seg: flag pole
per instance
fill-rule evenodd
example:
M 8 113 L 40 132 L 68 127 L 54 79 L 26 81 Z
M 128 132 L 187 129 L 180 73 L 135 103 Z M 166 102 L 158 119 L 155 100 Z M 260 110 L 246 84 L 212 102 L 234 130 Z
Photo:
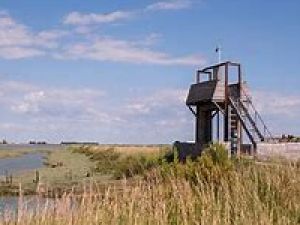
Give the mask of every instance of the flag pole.
M 218 63 L 221 63 L 222 50 L 220 46 L 221 45 L 217 45 L 216 51 L 218 55 Z

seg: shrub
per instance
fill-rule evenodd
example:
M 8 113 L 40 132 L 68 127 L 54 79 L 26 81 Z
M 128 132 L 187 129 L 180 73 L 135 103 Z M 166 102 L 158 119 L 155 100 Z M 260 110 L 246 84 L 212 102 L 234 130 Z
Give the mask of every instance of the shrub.
M 204 159 L 208 158 L 213 164 L 213 165 L 217 165 L 225 169 L 226 168 L 228 168 L 232 166 L 232 162 L 229 157 L 228 155 L 228 151 L 226 149 L 224 145 L 218 144 L 211 144 L 210 146 L 203 151 L 200 161 L 205 161 Z
M 122 154 L 118 152 L 112 147 L 107 149 L 95 150 L 91 147 L 87 146 L 82 146 L 71 150 L 75 153 L 79 153 L 84 154 L 89 157 L 92 161 L 96 162 L 95 172 L 106 174 L 111 174 L 114 178 L 119 179 L 123 177 L 131 177 L 135 175 L 144 175 L 145 171 L 157 166 L 161 163 L 163 157 L 168 150 L 169 149 L 163 146 L 157 154 L 138 153 L 134 154 Z
M 159 165 L 160 159 L 159 157 L 154 157 L 141 155 L 138 155 L 134 156 L 128 156 L 123 158 L 119 160 L 114 171 L 114 177 L 118 179 L 122 178 L 123 177 L 131 177 L 135 175 L 144 175 L 149 169 L 154 168 L 154 167 Z

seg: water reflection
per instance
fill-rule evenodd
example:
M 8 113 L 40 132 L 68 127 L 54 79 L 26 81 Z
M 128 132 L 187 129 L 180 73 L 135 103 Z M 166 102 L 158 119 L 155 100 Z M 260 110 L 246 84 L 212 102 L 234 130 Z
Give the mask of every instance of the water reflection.
M 26 170 L 36 169 L 42 167 L 43 165 L 43 158 L 44 154 L 40 153 L 28 153 L 30 154 L 26 154 L 19 157 L 11 158 L 0 159 L 0 176 L 4 176 L 5 175 L 5 171 L 7 171 L 10 173 Z
M 28 213 L 33 213 L 33 212 L 37 213 L 44 209 L 45 207 L 50 210 L 55 208 L 55 203 L 56 201 L 54 199 L 44 198 L 37 196 L 22 196 L 24 197 L 20 198 L 17 196 L 7 196 L 5 197 L 0 197 L 0 222 L 4 215 L 9 216 L 15 217 L 19 209 L 20 210 L 21 210 Z

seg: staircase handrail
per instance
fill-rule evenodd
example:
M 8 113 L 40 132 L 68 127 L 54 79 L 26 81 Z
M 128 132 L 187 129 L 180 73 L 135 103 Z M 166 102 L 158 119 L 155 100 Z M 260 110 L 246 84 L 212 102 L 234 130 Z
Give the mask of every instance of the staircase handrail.
M 229 101 L 233 108 L 233 109 L 239 118 L 240 121 L 242 126 L 243 127 L 245 131 L 248 136 L 249 140 L 250 140 L 254 147 L 255 150 L 257 145 L 257 144 L 253 136 L 247 127 L 246 123 L 243 119 L 242 115 L 241 115 L 237 105 L 236 106 L 236 102 L 230 97 L 229 96 Z
M 243 94 L 246 98 L 246 99 L 250 104 L 250 105 L 252 108 L 255 114 L 256 118 L 258 118 L 261 123 L 263 125 L 264 131 L 264 135 L 267 132 L 268 135 L 270 140 L 274 139 L 273 135 L 272 134 L 266 125 L 264 121 L 259 113 L 254 106 L 252 101 L 249 95 L 245 92 L 243 88 L 241 86 L 240 90 L 241 88 L 242 96 Z

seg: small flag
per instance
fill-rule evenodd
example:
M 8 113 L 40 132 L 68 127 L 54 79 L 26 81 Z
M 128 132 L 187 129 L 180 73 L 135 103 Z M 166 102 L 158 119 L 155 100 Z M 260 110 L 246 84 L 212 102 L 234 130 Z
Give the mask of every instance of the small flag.
M 216 47 L 215 51 L 217 54 L 220 50 L 220 48 L 218 47 Z

